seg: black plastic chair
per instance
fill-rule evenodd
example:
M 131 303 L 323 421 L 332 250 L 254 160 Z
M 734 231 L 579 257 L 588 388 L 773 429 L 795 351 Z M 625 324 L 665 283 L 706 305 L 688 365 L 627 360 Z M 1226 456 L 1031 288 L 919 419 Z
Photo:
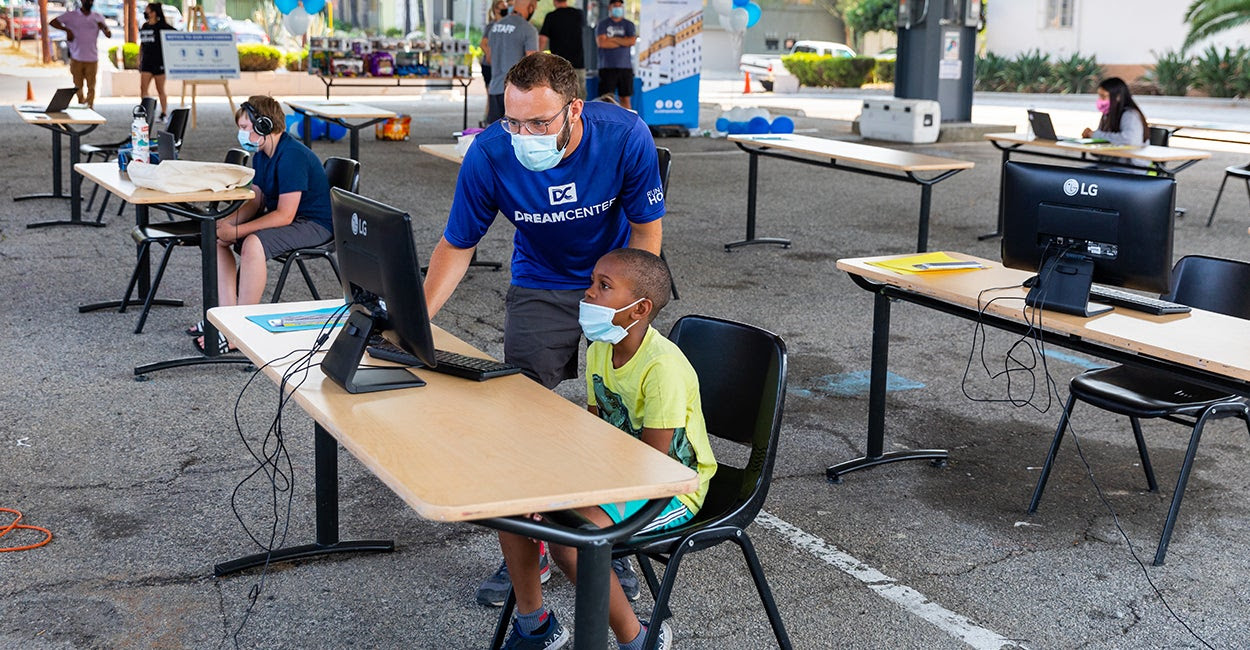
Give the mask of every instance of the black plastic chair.
M 128 134 L 124 139 L 111 143 L 104 143 L 92 144 L 84 143 L 79 146 L 80 160 L 86 162 L 108 161 L 116 157 L 118 149 L 131 143 L 131 139 Z M 155 112 L 157 104 L 157 99 L 153 97 L 145 97 L 139 103 L 145 110 L 148 117 L 149 131 L 153 133 L 156 116 Z M 94 203 L 100 186 L 96 185 L 93 189 L 85 209 L 90 210 Z M 130 123 L 127 121 L 126 129 L 130 130 Z
M 1154 146 L 1160 146 L 1165 147 L 1169 146 L 1171 136 L 1173 131 L 1169 129 L 1161 127 L 1149 127 L 1148 132 L 1148 144 Z M 1186 208 L 1176 207 L 1173 214 L 1178 218 L 1184 217 L 1187 211 Z
M 1069 397 L 1043 467 L 1028 510 L 1031 515 L 1036 511 L 1074 406 L 1080 400 L 1109 411 L 1129 417 L 1150 492 L 1157 491 L 1157 485 L 1140 426 L 1140 419 L 1159 418 L 1192 427 L 1192 433 L 1154 560 L 1156 567 L 1163 563 L 1204 426 L 1208 420 L 1237 416 L 1245 421 L 1250 432 L 1250 409 L 1245 399 L 1172 377 L 1157 371 L 1128 366 L 1115 367 L 1087 371 L 1071 380 Z M 1196 308 L 1250 320 L 1250 263 L 1203 256 L 1186 256 L 1179 261 L 1173 271 L 1172 290 L 1162 298 Z
M 318 246 L 293 250 L 273 258 L 282 263 L 282 268 L 270 303 L 279 303 L 292 263 L 297 265 L 314 299 L 321 300 L 320 296 L 305 264 L 305 260 L 321 258 L 329 262 L 336 279 L 340 278 L 334 247 L 334 240 L 332 236 L 329 241 Z M 336 187 L 355 193 L 358 189 L 360 174 L 360 165 L 358 161 L 341 157 L 329 157 L 323 163 L 330 187 Z
M 163 246 L 164 250 L 156 273 L 151 280 L 148 292 L 144 299 L 144 304 L 134 332 L 138 334 L 142 332 L 173 249 L 177 246 L 200 246 L 200 221 L 192 219 L 185 219 L 144 227 L 135 226 L 130 235 L 139 247 L 139 260 L 143 259 L 154 244 Z M 124 313 L 138 282 L 142 267 L 141 262 L 136 264 L 118 312 Z M 247 167 L 252 155 L 240 149 L 230 149 L 223 162 Z
M 1232 177 L 1242 180 L 1246 186 L 1248 196 L 1250 196 L 1250 164 L 1227 167 L 1206 225 L 1209 227 L 1212 225 L 1226 182 Z
M 667 147 L 656 147 L 661 184 L 661 188 L 667 202 L 672 153 Z M 670 269 L 670 282 L 672 298 L 676 300 L 680 299 L 676 285 Z M 661 247 L 660 256 L 667 265 L 667 260 Z
M 169 113 L 165 131 L 173 135 L 175 139 L 174 146 L 176 151 L 180 150 L 189 120 L 190 108 L 177 108 Z M 112 195 L 106 193 L 97 214 L 97 221 L 100 221 Z M 127 203 L 123 200 L 117 211 L 119 217 L 124 211 Z M 153 147 L 152 151 L 157 150 Z
M 784 341 L 775 334 L 750 325 L 693 314 L 682 318 L 672 328 L 669 336 L 684 352 L 699 376 L 701 400 L 709 436 L 713 442 L 724 441 L 750 447 L 749 458 L 742 468 L 731 466 L 718 456 L 719 465 L 701 509 L 691 521 L 677 528 L 633 538 L 613 549 L 613 557 L 637 556 L 654 601 L 644 648 L 656 648 L 661 621 L 672 617 L 668 604 L 682 559 L 687 554 L 731 541 L 740 547 L 779 646 L 785 650 L 792 647 L 754 548 L 745 530 L 759 512 L 767 496 L 776 456 L 786 391 L 787 353 Z M 495 648 L 501 642 L 516 602 L 510 593 L 496 629 Z M 658 579 L 650 559 L 666 565 L 662 583 Z

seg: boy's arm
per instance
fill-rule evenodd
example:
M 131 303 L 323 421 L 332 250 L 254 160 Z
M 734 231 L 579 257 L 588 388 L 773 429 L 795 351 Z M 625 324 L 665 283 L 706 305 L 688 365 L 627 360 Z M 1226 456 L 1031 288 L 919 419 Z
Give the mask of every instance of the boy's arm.
M 662 429 L 643 427 L 641 434 L 642 441 L 663 453 L 667 455 L 670 451 L 675 430 L 674 428 Z

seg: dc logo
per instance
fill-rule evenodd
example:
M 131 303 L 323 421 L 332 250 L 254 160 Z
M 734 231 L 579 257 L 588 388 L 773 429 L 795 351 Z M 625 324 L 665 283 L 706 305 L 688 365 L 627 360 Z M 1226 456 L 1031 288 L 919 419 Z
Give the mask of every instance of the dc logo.
M 352 235 L 367 236 L 367 221 L 360 219 L 357 213 L 353 213 L 351 220 Z
M 574 182 L 569 184 L 558 186 L 552 186 L 548 188 L 549 202 L 552 206 L 562 204 L 575 202 L 578 200 L 576 186 Z
M 1064 181 L 1063 190 L 1067 196 L 1074 196 L 1080 191 L 1080 185 L 1076 179 L 1071 178 Z

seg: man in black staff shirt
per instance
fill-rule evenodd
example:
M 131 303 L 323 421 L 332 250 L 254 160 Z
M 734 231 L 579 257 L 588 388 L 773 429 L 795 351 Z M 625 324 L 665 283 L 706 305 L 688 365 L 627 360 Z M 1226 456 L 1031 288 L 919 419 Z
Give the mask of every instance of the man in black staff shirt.
M 568 0 L 554 0 L 554 9 L 546 15 L 539 33 L 539 49 L 548 51 L 569 61 L 577 74 L 579 82 L 578 97 L 584 100 L 586 95 L 586 75 L 583 46 L 583 33 L 587 25 L 584 13 L 579 9 L 569 6 Z

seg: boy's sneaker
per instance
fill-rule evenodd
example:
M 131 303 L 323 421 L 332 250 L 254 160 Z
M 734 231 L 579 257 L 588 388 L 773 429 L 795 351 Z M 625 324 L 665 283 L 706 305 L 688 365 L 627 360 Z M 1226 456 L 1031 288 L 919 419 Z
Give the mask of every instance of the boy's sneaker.
M 656 650 L 670 650 L 673 636 L 671 628 L 667 621 L 662 621 L 660 625 L 656 646 Z M 645 627 L 650 627 L 649 621 L 639 621 Z
M 634 571 L 628 558 L 623 557 L 612 560 L 612 567 L 617 577 L 628 600 L 632 602 L 637 601 L 640 597 L 640 585 L 638 576 Z
M 550 611 L 547 621 L 532 635 L 525 635 L 518 630 L 515 616 L 512 621 L 512 630 L 502 646 L 503 650 L 556 650 L 565 646 L 571 637 L 567 629 L 560 624 L 554 612 Z M 663 648 L 667 646 L 659 646 Z
M 476 594 L 476 601 L 483 606 L 502 607 L 512 586 L 506 562 L 502 562 L 497 571 L 481 583 Z M 541 543 L 540 548 L 541 553 L 539 563 L 541 583 L 545 583 L 550 579 L 551 571 L 549 559 L 546 550 L 546 543 Z

